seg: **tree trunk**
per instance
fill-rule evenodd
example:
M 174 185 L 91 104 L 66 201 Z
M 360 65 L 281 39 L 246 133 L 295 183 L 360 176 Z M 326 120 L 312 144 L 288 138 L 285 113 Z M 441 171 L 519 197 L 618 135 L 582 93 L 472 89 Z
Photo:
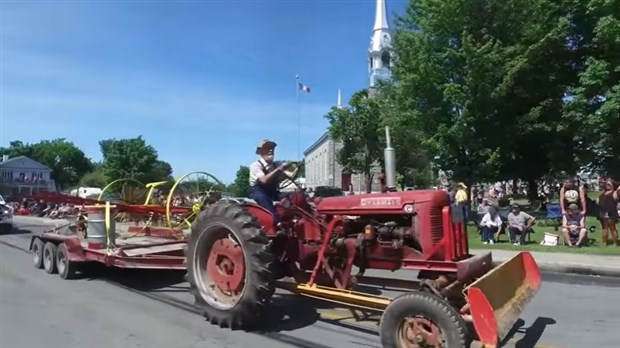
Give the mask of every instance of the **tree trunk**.
M 371 193 L 372 191 L 372 186 L 373 174 L 371 173 L 367 173 L 366 176 L 366 193 Z
M 528 186 L 528 198 L 530 201 L 531 202 L 537 199 L 538 195 L 538 186 L 537 182 L 533 179 L 529 179 L 527 180 Z

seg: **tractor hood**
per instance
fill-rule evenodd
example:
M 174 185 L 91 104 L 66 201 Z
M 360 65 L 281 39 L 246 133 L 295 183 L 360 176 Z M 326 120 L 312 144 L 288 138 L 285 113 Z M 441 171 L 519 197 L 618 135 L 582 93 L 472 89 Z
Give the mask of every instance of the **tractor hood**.
M 449 205 L 449 196 L 445 191 L 439 190 L 421 190 L 419 191 L 404 191 L 343 196 L 322 198 L 317 205 L 317 211 L 321 214 L 344 215 L 360 215 L 380 213 L 383 214 L 392 214 L 412 213 L 416 204 L 423 204 L 435 206 L 445 206 Z

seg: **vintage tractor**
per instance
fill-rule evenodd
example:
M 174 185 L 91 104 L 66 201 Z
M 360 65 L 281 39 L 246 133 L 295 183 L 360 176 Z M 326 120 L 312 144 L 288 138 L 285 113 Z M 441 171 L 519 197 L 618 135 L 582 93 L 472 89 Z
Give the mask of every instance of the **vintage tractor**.
M 489 347 L 495 346 L 516 322 L 524 306 L 540 288 L 541 278 L 537 264 L 529 253 L 523 253 L 495 268 L 490 253 L 474 256 L 469 254 L 466 231 L 461 212 L 451 207 L 447 193 L 437 190 L 390 192 L 312 199 L 300 188 L 276 204 L 281 223 L 275 226 L 272 215 L 265 209 L 250 202 L 240 204 L 223 201 L 211 205 L 202 212 L 193 225 L 187 248 L 188 278 L 197 305 L 212 323 L 225 327 L 251 328 L 260 320 L 277 286 L 284 286 L 300 294 L 356 307 L 383 311 L 380 324 L 381 341 L 384 347 L 433 347 L 456 348 L 467 347 L 474 338 Z M 418 271 L 418 281 L 408 285 L 405 293 L 393 299 L 353 291 L 368 269 L 390 270 L 407 269 Z M 394 188 L 394 157 L 388 141 L 386 152 L 386 179 L 388 188 Z M 277 282 L 286 277 L 295 279 L 296 283 Z

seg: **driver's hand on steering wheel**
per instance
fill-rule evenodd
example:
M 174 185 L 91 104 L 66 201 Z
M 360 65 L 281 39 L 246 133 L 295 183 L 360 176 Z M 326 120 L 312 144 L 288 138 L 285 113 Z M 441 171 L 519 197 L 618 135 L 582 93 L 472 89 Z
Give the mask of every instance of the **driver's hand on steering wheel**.
M 287 167 L 288 163 L 283 163 L 275 169 L 277 170 L 275 171 L 282 172 L 283 172 L 286 167 Z

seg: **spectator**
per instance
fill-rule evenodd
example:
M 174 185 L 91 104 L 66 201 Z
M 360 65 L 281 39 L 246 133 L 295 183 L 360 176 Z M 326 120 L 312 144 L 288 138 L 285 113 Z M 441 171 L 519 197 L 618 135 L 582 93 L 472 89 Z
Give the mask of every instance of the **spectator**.
M 584 187 L 577 187 L 574 179 L 569 179 L 564 180 L 564 184 L 560 190 L 560 204 L 563 215 L 566 215 L 569 204 L 576 204 L 585 216 L 586 212 L 586 195 Z
M 457 186 L 457 190 L 455 196 L 455 201 L 457 205 L 461 208 L 463 212 L 464 224 L 467 225 L 468 219 L 469 208 L 468 201 L 467 187 L 463 182 L 459 182 Z
M 502 225 L 502 221 L 498 213 L 497 209 L 493 206 L 489 206 L 488 211 L 483 217 L 480 223 L 480 226 L 482 230 L 482 237 L 484 244 L 494 244 L 494 235 L 501 229 Z
M 597 202 L 599 207 L 601 220 L 603 229 L 602 230 L 602 244 L 607 247 L 608 243 L 608 236 L 611 235 L 612 240 L 612 244 L 618 246 L 618 234 L 616 225 L 618 221 L 618 208 L 617 210 L 618 192 L 614 189 L 616 188 L 615 183 L 611 180 L 606 180 L 604 190 L 599 197 Z
M 481 221 L 485 214 L 487 214 L 488 210 L 491 205 L 489 203 L 488 199 L 484 198 L 482 201 L 482 202 L 477 208 L 478 221 Z
M 508 225 L 508 229 L 511 243 L 515 245 L 521 245 L 525 244 L 525 237 L 530 230 L 535 220 L 534 217 L 520 210 L 520 206 L 517 204 L 513 204 L 511 211 L 508 215 L 507 219 Z M 519 235 L 519 241 L 516 240 L 516 235 Z
M 569 209 L 568 213 L 563 217 L 562 230 L 563 235 L 565 240 L 569 247 L 573 247 L 574 245 L 581 246 L 583 242 L 583 240 L 586 236 L 587 230 L 585 226 L 585 214 L 581 210 L 578 205 L 573 203 L 569 205 L 568 209 Z

